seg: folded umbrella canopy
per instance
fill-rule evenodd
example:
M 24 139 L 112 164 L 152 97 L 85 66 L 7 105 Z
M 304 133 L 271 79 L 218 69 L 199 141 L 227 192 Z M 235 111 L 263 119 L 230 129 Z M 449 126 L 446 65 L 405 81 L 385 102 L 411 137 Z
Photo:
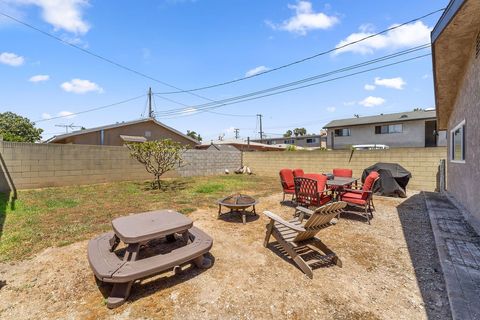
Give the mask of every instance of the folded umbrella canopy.
M 397 163 L 377 163 L 369 167 L 364 170 L 362 176 L 362 182 L 364 181 L 370 172 L 375 171 L 379 172 L 380 178 L 375 185 L 373 189 L 374 193 L 379 195 L 406 198 L 406 187 L 409 181 L 412 176 L 410 172 Z

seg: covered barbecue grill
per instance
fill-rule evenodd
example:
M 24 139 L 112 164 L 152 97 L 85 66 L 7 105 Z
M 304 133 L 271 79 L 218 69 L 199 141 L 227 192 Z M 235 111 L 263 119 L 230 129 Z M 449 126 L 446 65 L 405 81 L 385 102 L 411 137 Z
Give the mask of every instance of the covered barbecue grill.
M 400 165 L 396 163 L 377 163 L 369 167 L 364 170 L 362 176 L 362 182 L 364 181 L 370 172 L 375 171 L 379 172 L 380 178 L 375 185 L 373 189 L 374 193 L 379 195 L 406 198 L 406 187 L 411 177 L 411 173 Z

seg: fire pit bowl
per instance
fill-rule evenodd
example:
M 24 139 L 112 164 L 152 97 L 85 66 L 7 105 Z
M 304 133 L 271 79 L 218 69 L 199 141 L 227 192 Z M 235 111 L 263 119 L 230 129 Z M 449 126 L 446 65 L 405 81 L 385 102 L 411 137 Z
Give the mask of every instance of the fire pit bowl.
M 247 213 L 246 208 L 253 207 L 249 213 L 256 215 L 255 206 L 259 202 L 251 196 L 239 194 L 234 194 L 221 199 L 217 201 L 219 206 L 218 217 L 224 214 L 235 212 L 239 212 L 242 216 L 242 220 L 243 224 L 246 224 L 246 215 Z M 229 208 L 229 212 L 222 213 L 222 206 Z

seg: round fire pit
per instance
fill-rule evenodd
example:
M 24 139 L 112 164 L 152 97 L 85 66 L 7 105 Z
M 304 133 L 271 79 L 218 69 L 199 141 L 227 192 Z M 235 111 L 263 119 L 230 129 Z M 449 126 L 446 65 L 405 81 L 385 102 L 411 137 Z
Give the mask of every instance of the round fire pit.
M 238 194 L 234 194 L 219 200 L 217 202 L 219 206 L 218 217 L 222 215 L 227 213 L 238 212 L 242 214 L 242 220 L 243 224 L 246 224 L 246 216 L 247 212 L 246 209 L 253 206 L 253 210 L 249 212 L 256 216 L 255 205 L 259 202 L 252 197 L 247 195 Z M 230 211 L 222 214 L 222 205 L 230 209 Z

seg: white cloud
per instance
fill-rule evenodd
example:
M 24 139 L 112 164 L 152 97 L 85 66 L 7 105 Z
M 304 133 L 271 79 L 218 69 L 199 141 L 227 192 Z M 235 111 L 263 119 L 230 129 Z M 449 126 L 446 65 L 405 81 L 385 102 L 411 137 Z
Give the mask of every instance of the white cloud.
M 359 102 L 359 104 L 364 106 L 367 107 L 372 107 L 381 105 L 385 103 L 386 101 L 386 100 L 380 97 L 379 97 L 370 96 Z
M 43 118 L 41 119 L 50 119 L 53 117 L 48 113 L 42 113 L 41 117 Z
M 224 133 L 228 135 L 229 134 L 233 134 L 235 131 L 235 127 L 232 126 L 224 130 Z
M 71 81 L 65 82 L 61 84 L 61 87 L 64 91 L 79 94 L 83 94 L 89 92 L 95 92 L 102 93 L 104 90 L 97 84 L 88 80 L 76 79 L 72 79 Z
M 279 24 L 278 25 L 266 20 L 266 24 L 275 30 L 282 30 L 302 35 L 306 35 L 308 31 L 320 29 L 326 29 L 330 28 L 339 22 L 338 18 L 334 16 L 329 16 L 321 12 L 315 12 L 312 7 L 312 3 L 309 1 L 299 1 L 295 4 L 289 4 L 288 8 L 295 11 L 295 15 Z
M 417 46 L 430 43 L 430 33 L 432 29 L 426 25 L 422 21 L 418 21 L 397 28 L 389 31 L 384 34 L 381 34 L 348 46 L 341 48 L 343 46 L 374 34 L 363 26 L 360 28 L 360 32 L 351 34 L 346 38 L 338 43 L 336 47 L 341 49 L 336 50 L 333 54 L 339 54 L 345 52 L 351 52 L 363 54 L 372 54 L 375 50 L 386 49 L 394 49 Z M 398 26 L 398 24 L 394 24 L 388 28 Z
M 374 85 L 369 84 L 365 84 L 364 89 L 368 91 L 372 91 L 375 90 L 376 86 Z
M 50 77 L 49 75 L 36 75 L 31 77 L 30 77 L 28 81 L 35 83 L 46 81 L 47 81 L 51 78 Z
M 346 101 L 348 102 L 344 102 L 343 105 L 346 106 L 352 106 L 356 104 L 356 101 Z
M 25 60 L 24 57 L 18 55 L 14 53 L 6 52 L 2 52 L 0 55 L 0 63 L 6 64 L 12 66 L 19 66 L 23 65 Z
M 250 77 L 257 74 L 270 70 L 268 67 L 264 66 L 259 66 L 257 67 L 247 71 L 245 74 L 245 77 Z
M 14 5 L 34 5 L 41 8 L 43 20 L 52 25 L 57 30 L 63 30 L 77 34 L 84 34 L 90 30 L 90 24 L 83 19 L 83 12 L 84 8 L 89 6 L 89 0 L 10 0 L 9 2 Z
M 332 113 L 336 111 L 336 107 L 327 107 L 326 109 L 327 111 Z
M 67 118 L 68 119 L 74 118 L 76 115 L 73 114 L 73 112 L 67 111 L 62 111 L 58 113 L 58 116 Z
M 427 79 L 431 77 L 431 75 L 429 74 L 424 74 L 422 77 L 422 79 Z
M 381 79 L 383 78 L 376 77 L 374 83 L 378 86 L 382 86 L 399 90 L 403 90 L 403 89 L 406 84 L 406 82 L 400 77 L 391 78 L 387 78 Z

